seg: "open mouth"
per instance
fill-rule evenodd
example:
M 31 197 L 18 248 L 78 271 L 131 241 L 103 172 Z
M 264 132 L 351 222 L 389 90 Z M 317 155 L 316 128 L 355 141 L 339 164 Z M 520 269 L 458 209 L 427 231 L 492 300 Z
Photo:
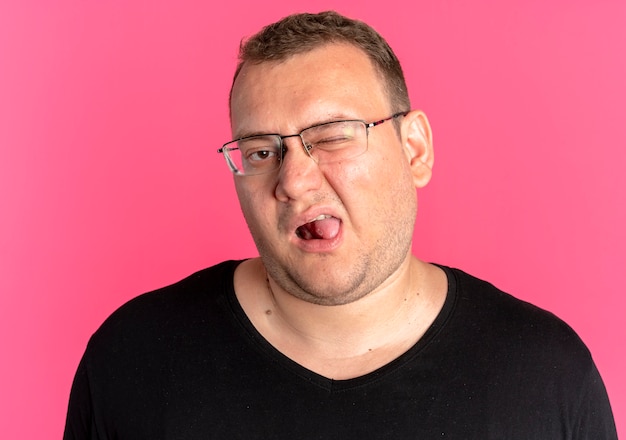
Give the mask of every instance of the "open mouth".
M 330 215 L 322 214 L 311 221 L 298 227 L 296 230 L 296 235 L 303 240 L 316 240 L 314 239 L 323 240 L 333 239 L 338 235 L 340 228 L 341 220 Z

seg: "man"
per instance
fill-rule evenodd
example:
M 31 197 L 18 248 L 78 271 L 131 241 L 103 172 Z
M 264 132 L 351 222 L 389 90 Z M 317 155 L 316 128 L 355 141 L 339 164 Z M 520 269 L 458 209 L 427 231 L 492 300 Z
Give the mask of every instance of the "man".
M 433 164 L 432 135 L 425 114 L 411 109 L 400 64 L 384 40 L 367 25 L 331 13 L 293 15 L 265 28 L 242 46 L 230 100 L 233 140 L 220 148 L 232 172 L 242 210 L 261 258 L 221 263 L 173 285 L 137 298 L 114 313 L 92 337 L 73 384 L 65 439 L 188 439 L 211 438 L 245 439 L 448 438 L 505 439 L 615 439 L 616 433 L 605 389 L 587 349 L 569 327 L 557 318 L 460 271 L 421 262 L 410 253 L 417 206 L 416 189 L 428 184 Z

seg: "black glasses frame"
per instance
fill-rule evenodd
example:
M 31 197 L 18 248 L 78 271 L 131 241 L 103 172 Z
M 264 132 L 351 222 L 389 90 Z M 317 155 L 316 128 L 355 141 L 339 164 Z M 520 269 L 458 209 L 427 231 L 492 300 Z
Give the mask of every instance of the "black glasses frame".
M 234 165 L 228 155 L 228 151 L 238 150 L 238 148 L 230 148 L 229 145 L 245 140 L 261 136 L 275 136 L 280 139 L 279 151 L 281 155 L 280 162 L 282 165 L 282 158 L 286 149 L 284 146 L 284 139 L 295 137 L 300 137 L 302 140 L 302 133 L 310 129 L 330 124 L 346 122 L 360 122 L 364 124 L 366 128 L 366 136 L 369 136 L 369 129 L 382 124 L 387 121 L 406 116 L 410 111 L 403 111 L 382 119 L 371 122 L 367 122 L 363 120 L 356 119 L 331 121 L 313 125 L 305 128 L 298 133 L 286 135 L 281 135 L 277 133 L 267 133 L 241 137 L 230 141 L 224 144 L 216 152 L 223 154 L 229 168 L 234 173 L 240 175 L 248 175 L 246 174 L 242 174 Z M 304 148 L 308 155 L 309 153 L 309 148 L 303 143 Z M 274 171 L 280 168 L 280 164 L 278 167 L 266 172 Z M 256 173 L 252 175 L 257 175 Z

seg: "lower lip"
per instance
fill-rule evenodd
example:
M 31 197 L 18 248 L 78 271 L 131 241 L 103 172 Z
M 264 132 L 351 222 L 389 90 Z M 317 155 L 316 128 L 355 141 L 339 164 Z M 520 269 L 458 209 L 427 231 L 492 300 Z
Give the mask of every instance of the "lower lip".
M 310 253 L 329 253 L 339 248 L 343 240 L 343 225 L 341 225 L 338 233 L 334 238 L 330 239 L 317 239 L 305 240 L 295 236 L 295 240 L 296 244 L 299 248 L 305 252 Z

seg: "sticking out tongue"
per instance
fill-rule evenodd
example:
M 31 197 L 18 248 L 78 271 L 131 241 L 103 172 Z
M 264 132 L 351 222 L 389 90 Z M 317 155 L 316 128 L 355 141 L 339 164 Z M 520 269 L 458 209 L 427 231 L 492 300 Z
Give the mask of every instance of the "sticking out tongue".
M 317 239 L 332 239 L 336 237 L 339 231 L 340 225 L 340 220 L 331 216 L 320 216 L 318 219 L 303 225 L 298 228 L 296 232 L 299 237 L 306 240 Z

